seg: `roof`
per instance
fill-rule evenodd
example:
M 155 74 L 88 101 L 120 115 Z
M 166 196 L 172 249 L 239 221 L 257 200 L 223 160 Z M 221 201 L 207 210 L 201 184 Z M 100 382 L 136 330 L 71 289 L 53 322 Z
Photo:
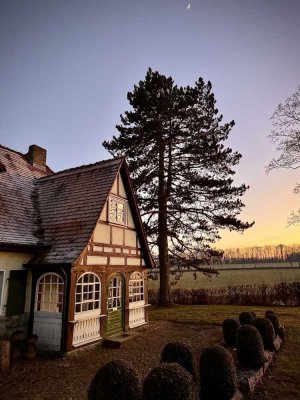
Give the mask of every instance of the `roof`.
M 2 168 L 0 174 L 0 243 L 19 245 L 33 245 L 35 246 L 39 244 L 39 238 L 36 233 L 36 212 L 32 196 L 34 188 L 34 179 L 42 177 L 53 173 L 48 167 L 44 170 L 33 166 L 24 154 L 23 154 L 0 145 L 0 161 Z
M 42 253 L 38 251 L 30 264 L 74 264 L 86 246 L 93 232 L 116 177 L 119 172 L 124 180 L 128 199 L 130 203 L 134 220 L 139 237 L 143 253 L 148 265 L 153 265 L 141 219 L 138 210 L 136 199 L 124 158 L 115 158 L 54 173 L 48 168 L 45 172 L 34 168 L 22 153 L 19 153 L 1 146 L 0 151 L 0 163 L 5 164 L 6 172 L 0 173 L 0 185 L 5 189 L 0 191 L 0 244 L 27 245 L 44 246 Z
M 48 177 L 43 178 L 36 180 L 36 190 L 35 194 L 39 212 L 41 233 L 40 234 L 43 242 L 51 247 L 40 259 L 35 261 L 41 263 L 73 263 L 78 258 L 88 242 L 96 225 L 105 202 L 108 196 L 123 159 L 118 158 L 100 162 L 93 164 L 74 168 L 56 173 Z

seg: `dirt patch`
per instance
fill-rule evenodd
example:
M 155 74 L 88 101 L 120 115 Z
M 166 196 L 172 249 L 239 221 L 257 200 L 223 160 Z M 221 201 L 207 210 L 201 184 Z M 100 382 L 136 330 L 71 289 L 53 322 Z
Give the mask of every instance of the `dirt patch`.
M 11 368 L 0 373 L 0 391 L 2 400 L 9 400 L 16 399 L 33 400 L 38 399 L 83 400 L 87 398 L 87 389 L 98 368 L 113 359 L 119 359 L 131 362 L 137 370 L 142 380 L 146 377 L 150 370 L 160 362 L 160 355 L 163 348 L 169 341 L 181 341 L 189 345 L 194 352 L 198 368 L 200 355 L 204 348 L 216 344 L 222 343 L 222 328 L 217 326 L 194 324 L 183 324 L 165 321 L 156 321 L 150 323 L 148 327 L 142 329 L 140 334 L 124 347 L 114 349 L 106 348 L 101 346 L 91 347 L 71 353 L 68 357 L 54 359 L 39 357 L 33 361 L 23 360 L 15 362 Z

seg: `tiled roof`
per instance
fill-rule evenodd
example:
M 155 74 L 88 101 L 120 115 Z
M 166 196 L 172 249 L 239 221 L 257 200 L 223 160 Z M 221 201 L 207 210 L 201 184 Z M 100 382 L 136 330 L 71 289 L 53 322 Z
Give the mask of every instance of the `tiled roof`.
M 30 264 L 59 264 L 64 263 L 73 264 L 87 245 L 118 172 L 123 174 L 128 192 L 129 199 L 133 207 L 132 210 L 144 255 L 149 265 L 153 263 L 148 247 L 137 205 L 128 170 L 123 158 L 117 158 L 54 173 L 47 167 L 44 171 L 33 167 L 24 154 L 0 146 L 0 171 L 4 168 L 6 172 L 0 172 L 0 244 L 27 245 L 35 246 L 40 245 L 47 247 L 42 252 L 38 251 Z
M 0 174 L 0 243 L 12 243 L 16 245 L 35 245 L 39 244 L 39 240 L 36 230 L 36 215 L 32 198 L 34 183 L 34 179 L 53 173 L 48 167 L 44 170 L 33 167 L 25 155 L 0 145 L 0 161 L 2 168 Z
M 99 217 L 103 207 L 123 160 L 122 157 L 60 172 L 36 181 L 37 200 L 41 223 L 41 233 L 44 244 L 50 245 L 50 248 L 37 263 L 73 263 L 79 256 L 87 244 Z

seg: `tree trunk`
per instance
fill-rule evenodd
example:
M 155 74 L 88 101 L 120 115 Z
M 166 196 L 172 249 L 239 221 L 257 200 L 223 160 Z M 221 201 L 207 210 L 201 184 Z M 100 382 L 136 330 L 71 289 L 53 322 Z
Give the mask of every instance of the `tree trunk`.
M 163 306 L 169 305 L 171 303 L 169 281 L 169 273 L 170 275 L 169 267 L 168 244 L 167 210 L 167 200 L 165 183 L 164 168 L 164 156 L 165 144 L 161 141 L 159 149 L 159 176 L 158 193 L 159 205 L 158 228 L 158 240 L 159 256 L 160 278 L 160 293 L 159 304 Z

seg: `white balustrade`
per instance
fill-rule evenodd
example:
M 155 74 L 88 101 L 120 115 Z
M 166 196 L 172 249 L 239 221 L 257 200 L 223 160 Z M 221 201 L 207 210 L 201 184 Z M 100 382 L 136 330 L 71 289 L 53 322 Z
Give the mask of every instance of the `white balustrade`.
M 74 347 L 82 345 L 100 339 L 100 311 L 99 309 L 96 315 L 94 311 L 92 315 L 88 313 L 83 312 L 81 313 L 75 314 L 74 328 L 73 337 L 73 345 Z

